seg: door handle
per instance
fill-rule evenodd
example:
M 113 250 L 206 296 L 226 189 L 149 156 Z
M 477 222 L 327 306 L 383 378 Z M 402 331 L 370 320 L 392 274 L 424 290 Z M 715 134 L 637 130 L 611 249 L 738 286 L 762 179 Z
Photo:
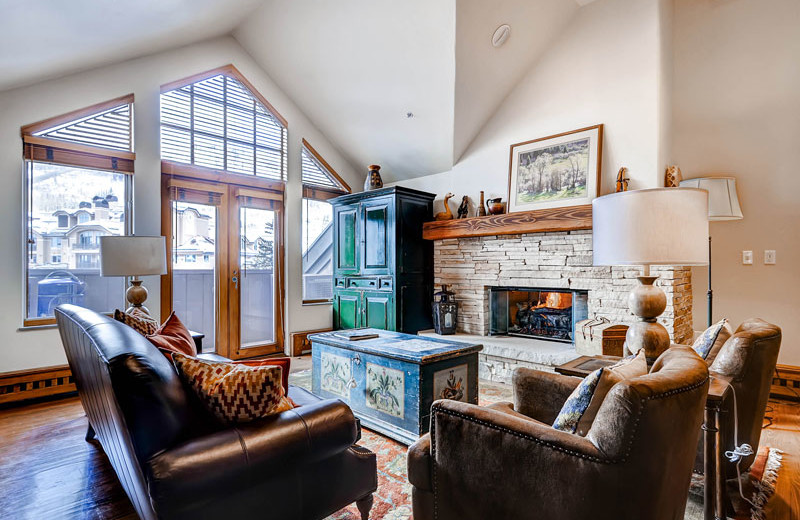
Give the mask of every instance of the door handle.
M 236 290 L 240 289 L 239 288 L 239 285 L 238 270 L 233 270 L 233 276 L 232 274 L 231 280 L 234 284 Z

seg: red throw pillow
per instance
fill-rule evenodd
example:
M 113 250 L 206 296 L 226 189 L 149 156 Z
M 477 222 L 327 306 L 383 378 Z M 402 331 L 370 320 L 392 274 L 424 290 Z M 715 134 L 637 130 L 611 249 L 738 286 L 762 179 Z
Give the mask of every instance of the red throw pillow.
M 210 412 L 225 423 L 246 423 L 288 410 L 294 407 L 285 395 L 281 382 L 282 376 L 282 367 L 273 365 L 251 367 L 238 363 L 229 363 L 213 362 L 191 357 L 178 353 L 173 353 L 173 362 L 180 376 L 192 389 Z
M 282 369 L 282 385 L 284 389 L 284 392 L 288 394 L 291 358 L 287 357 L 281 357 L 279 358 L 273 358 L 257 360 L 252 360 L 234 361 L 233 363 L 244 365 L 249 367 L 270 366 L 280 366 Z
M 145 336 L 148 340 L 160 349 L 173 351 L 182 353 L 193 357 L 197 355 L 196 347 L 190 332 L 177 317 L 174 310 L 168 318 L 155 333 Z

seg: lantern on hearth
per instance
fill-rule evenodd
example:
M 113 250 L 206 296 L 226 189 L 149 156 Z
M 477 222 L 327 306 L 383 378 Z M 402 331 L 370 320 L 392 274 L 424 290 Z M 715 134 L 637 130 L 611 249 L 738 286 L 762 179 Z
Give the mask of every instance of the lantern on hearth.
M 435 332 L 440 335 L 451 335 L 456 333 L 456 327 L 458 310 L 458 306 L 453 292 L 449 291 L 447 285 L 442 285 L 442 290 L 434 294 L 433 311 L 433 320 Z

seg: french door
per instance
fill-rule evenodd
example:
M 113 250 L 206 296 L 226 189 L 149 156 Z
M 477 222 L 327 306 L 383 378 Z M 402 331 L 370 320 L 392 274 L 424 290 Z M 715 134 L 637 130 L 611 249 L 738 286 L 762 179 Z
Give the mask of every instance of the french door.
M 165 177 L 162 207 L 162 230 L 167 238 L 170 259 L 167 275 L 162 278 L 162 320 L 173 310 L 188 329 L 204 333 L 203 351 L 216 353 L 234 359 L 262 356 L 283 351 L 283 242 L 282 238 L 283 220 L 282 193 L 262 189 L 231 184 Z

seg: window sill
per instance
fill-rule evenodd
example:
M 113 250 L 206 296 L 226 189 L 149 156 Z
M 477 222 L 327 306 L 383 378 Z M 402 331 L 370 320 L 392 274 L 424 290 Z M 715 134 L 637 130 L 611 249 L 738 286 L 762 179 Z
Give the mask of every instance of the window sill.
M 328 305 L 332 305 L 332 300 L 311 300 L 305 301 L 305 299 L 302 303 L 302 306 L 315 306 Z
M 24 332 L 40 330 L 57 329 L 57 323 L 48 323 L 47 324 L 35 325 L 23 325 L 17 328 L 17 332 Z

